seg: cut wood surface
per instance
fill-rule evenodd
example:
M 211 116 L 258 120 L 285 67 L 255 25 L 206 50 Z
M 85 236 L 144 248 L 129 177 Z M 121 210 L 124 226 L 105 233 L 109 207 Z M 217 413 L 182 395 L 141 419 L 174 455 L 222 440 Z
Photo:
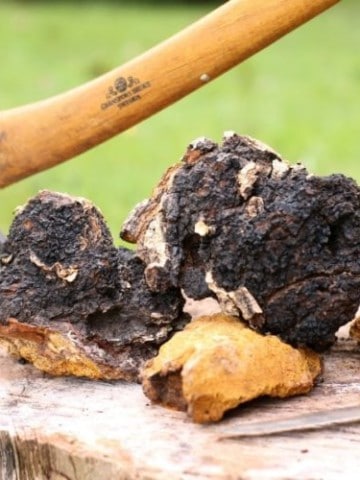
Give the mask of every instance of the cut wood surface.
M 223 421 L 215 425 L 200 426 L 192 423 L 185 414 L 150 404 L 139 385 L 120 382 L 97 382 L 75 378 L 53 378 L 15 360 L 1 351 L 0 356 L 0 480 L 91 480 L 95 479 L 130 480 L 175 480 L 206 479 L 232 480 L 263 479 L 319 479 L 357 478 L 360 464 L 360 423 L 323 429 L 315 431 L 280 434 L 271 436 L 220 441 L 219 437 L 224 430 L 234 429 L 242 423 L 284 419 L 299 414 L 360 404 L 360 348 L 352 340 L 340 340 L 330 353 L 325 355 L 325 368 L 322 380 L 310 394 L 285 400 L 262 399 L 237 409 Z

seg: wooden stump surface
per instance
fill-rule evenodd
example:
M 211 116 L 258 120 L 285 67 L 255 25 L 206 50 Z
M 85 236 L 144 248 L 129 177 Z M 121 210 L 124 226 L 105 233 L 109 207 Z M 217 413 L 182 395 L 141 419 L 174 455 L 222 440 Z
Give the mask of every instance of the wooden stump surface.
M 360 404 L 360 348 L 351 340 L 341 340 L 325 358 L 325 369 L 322 380 L 309 395 L 283 400 L 262 399 L 237 409 L 217 425 L 204 426 L 192 424 L 184 413 L 168 410 L 150 403 L 142 392 L 141 386 L 133 384 L 96 382 L 75 378 L 52 378 L 36 370 L 30 365 L 23 365 L 4 353 L 0 354 L 0 480 L 91 480 L 95 479 L 128 480 L 182 480 L 217 479 L 221 480 L 302 479 L 319 479 L 359 478 L 360 456 L 360 424 L 327 428 L 316 431 L 281 434 L 264 437 L 219 441 L 220 432 L 245 422 L 287 418 L 302 413 Z

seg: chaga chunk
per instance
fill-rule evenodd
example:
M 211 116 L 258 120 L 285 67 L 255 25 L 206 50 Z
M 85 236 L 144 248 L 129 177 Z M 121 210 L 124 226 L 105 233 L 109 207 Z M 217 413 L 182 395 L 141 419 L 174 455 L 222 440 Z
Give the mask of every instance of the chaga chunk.
M 192 321 L 183 331 L 176 334 L 160 348 L 159 354 L 147 363 L 141 375 L 144 393 L 153 401 L 169 407 L 187 411 L 194 422 L 201 423 L 219 421 L 225 412 L 243 403 L 264 395 L 281 398 L 308 392 L 313 388 L 314 381 L 321 371 L 321 359 L 317 354 L 307 349 L 296 349 L 281 341 L 278 337 L 271 335 L 264 336 L 253 331 L 235 317 L 219 314 L 200 317 Z
M 145 278 L 152 291 L 164 291 L 171 287 L 180 288 L 192 299 L 201 299 L 211 295 L 218 299 L 224 312 L 240 316 L 261 332 L 275 334 L 294 345 L 305 345 L 321 351 L 335 342 L 335 333 L 339 327 L 352 319 L 359 305 L 360 277 L 360 190 L 354 181 L 339 174 L 322 177 L 313 176 L 301 165 L 290 166 L 272 149 L 252 139 L 229 133 L 220 146 L 202 137 L 190 145 L 181 163 L 170 168 L 155 189 L 152 198 L 137 206 L 124 225 L 121 234 L 124 239 L 137 244 L 137 252 L 146 264 Z
M 95 344 L 105 352 L 110 352 L 109 361 L 111 356 L 116 358 L 116 365 L 121 365 L 122 372 L 131 378 L 138 373 L 145 360 L 152 358 L 156 355 L 160 346 L 172 336 L 174 332 L 181 330 L 190 319 L 189 315 L 182 312 L 185 301 L 178 288 L 171 288 L 163 293 L 151 292 L 145 281 L 144 274 L 145 264 L 131 251 L 120 247 L 118 251 L 119 265 L 119 275 L 121 291 L 121 305 L 106 313 L 89 315 L 86 334 L 88 342 Z
M 114 245 L 109 231 L 99 211 L 87 200 L 47 191 L 42 191 L 19 210 L 12 224 L 1 255 L 0 302 L 0 322 L 12 317 L 24 322 L 34 322 L 40 324 L 44 321 L 68 318 L 74 323 L 97 311 L 107 311 L 119 301 L 119 287 L 117 250 Z
M 136 380 L 142 363 L 156 354 L 160 345 L 187 321 L 188 317 L 181 312 L 185 301 L 179 288 L 171 288 L 162 294 L 150 291 L 144 279 L 145 265 L 135 253 L 126 249 L 117 249 L 114 245 L 109 231 L 99 211 L 88 201 L 66 195 L 44 191 L 30 201 L 16 215 L 1 253 L 0 290 L 0 340 L 9 345 L 14 354 L 21 356 L 39 368 L 54 375 L 75 375 L 96 378 Z

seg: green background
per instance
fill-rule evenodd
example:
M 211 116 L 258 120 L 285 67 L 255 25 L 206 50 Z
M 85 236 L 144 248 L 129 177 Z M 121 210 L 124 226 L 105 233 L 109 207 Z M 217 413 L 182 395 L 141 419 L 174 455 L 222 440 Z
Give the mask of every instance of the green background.
M 89 198 L 101 209 L 116 240 L 122 222 L 133 206 L 148 195 L 166 168 L 179 160 L 191 140 L 203 135 L 220 142 L 224 131 L 231 130 L 258 138 L 273 147 L 292 163 L 301 161 L 315 174 L 341 172 L 360 181 L 360 137 L 359 133 L 360 105 L 360 31 L 359 27 L 360 1 L 343 0 L 340 4 L 190 96 L 102 145 L 62 165 L 3 189 L 0 193 L 0 230 L 7 231 L 15 208 L 39 190 L 47 188 Z M 79 85 L 131 59 L 212 10 L 216 4 L 209 2 L 122 2 L 118 1 L 68 2 L 5 1 L 0 2 L 0 111 L 51 96 Z

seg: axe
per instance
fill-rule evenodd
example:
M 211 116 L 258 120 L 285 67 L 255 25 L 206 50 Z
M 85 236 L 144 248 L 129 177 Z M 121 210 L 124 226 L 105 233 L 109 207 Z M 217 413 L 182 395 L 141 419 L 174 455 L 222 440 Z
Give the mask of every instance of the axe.
M 16 181 L 65 161 L 87 150 L 134 125 L 202 86 L 339 1 L 335 0 L 230 0 L 186 29 L 131 61 L 77 88 L 39 102 L 0 112 L 0 187 L 4 187 Z

